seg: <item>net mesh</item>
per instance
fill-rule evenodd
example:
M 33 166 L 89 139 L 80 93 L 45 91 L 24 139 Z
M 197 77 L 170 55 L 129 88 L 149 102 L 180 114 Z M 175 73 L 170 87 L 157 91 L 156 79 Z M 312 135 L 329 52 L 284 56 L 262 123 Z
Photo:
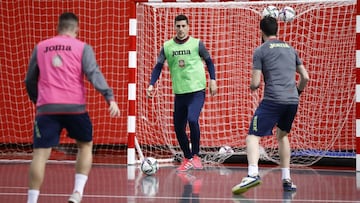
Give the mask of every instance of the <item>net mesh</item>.
M 251 117 L 262 96 L 262 88 L 253 94 L 249 89 L 253 50 L 261 43 L 258 23 L 261 18 L 261 13 L 265 6 L 273 5 L 279 8 L 290 6 L 297 12 L 295 20 L 289 23 L 279 22 L 279 39 L 289 42 L 299 53 L 309 73 L 311 80 L 301 98 L 299 109 L 289 138 L 291 143 L 292 153 L 291 164 L 311 165 L 323 157 L 355 157 L 355 142 L 353 138 L 355 131 L 354 113 L 355 59 L 355 1 L 285 1 L 251 2 L 193 3 L 142 3 L 137 6 L 138 35 L 137 40 L 138 64 L 137 81 L 138 85 L 137 120 L 137 138 L 146 156 L 163 157 L 182 156 L 174 133 L 172 116 L 173 108 L 173 97 L 169 72 L 166 64 L 156 85 L 156 96 L 152 99 L 147 98 L 145 90 L 149 83 L 152 68 L 156 63 L 157 56 L 164 42 L 175 35 L 174 26 L 174 17 L 182 13 L 189 17 L 190 35 L 203 41 L 210 53 L 215 64 L 218 84 L 218 93 L 214 98 L 207 94 L 204 108 L 200 117 L 201 137 L 201 151 L 206 161 L 220 163 L 231 156 L 244 154 L 246 136 Z M 261 158 L 279 163 L 276 136 L 269 136 L 261 140 Z M 219 155 L 219 148 L 225 145 L 231 146 L 235 153 Z
M 179 157 L 181 153 L 174 134 L 172 120 L 173 98 L 169 73 L 166 66 L 156 86 L 156 97 L 152 99 L 146 98 L 145 93 L 150 77 L 151 71 L 163 42 L 174 36 L 173 19 L 179 12 L 190 16 L 190 35 L 203 40 L 213 59 L 217 70 L 218 94 L 214 97 L 207 96 L 204 108 L 200 118 L 201 134 L 201 151 L 209 162 L 222 162 L 231 155 L 244 154 L 245 138 L 251 117 L 262 95 L 262 90 L 252 94 L 248 87 L 250 81 L 251 59 L 254 48 L 260 44 L 260 36 L 258 26 L 262 9 L 268 5 L 274 5 L 278 7 L 291 6 L 297 11 L 297 18 L 291 23 L 280 23 L 279 38 L 287 41 L 298 50 L 312 79 L 301 99 L 301 105 L 290 136 L 293 152 L 292 163 L 307 165 L 314 163 L 321 157 L 327 156 L 344 157 L 355 157 L 355 104 L 354 100 L 355 72 L 355 1 L 319 1 L 281 1 L 202 3 L 138 3 L 137 8 L 138 33 L 137 42 L 138 53 L 136 134 L 145 156 L 160 158 Z M 129 8 L 129 2 L 108 0 L 98 1 L 0 1 L 0 14 L 4 20 L 1 25 L 0 58 L 1 95 L 0 122 L 0 152 L 2 159 L 17 157 L 28 159 L 31 151 L 32 133 L 35 109 L 27 97 L 23 83 L 31 51 L 37 42 L 55 35 L 58 16 L 65 11 L 72 11 L 80 17 L 80 39 L 93 46 L 96 54 L 97 61 L 109 84 L 114 90 L 122 115 L 119 119 L 109 119 L 106 102 L 87 82 L 88 92 L 87 101 L 94 128 L 94 141 L 96 153 L 114 155 L 123 154 L 127 139 L 127 100 L 128 34 L 128 17 L 125 10 Z M 275 137 L 268 137 L 262 141 L 262 158 L 278 162 L 277 145 Z M 66 132 L 62 132 L 60 146 L 53 158 L 58 159 L 66 152 L 75 152 L 74 142 L 66 137 Z M 233 148 L 234 154 L 219 154 L 218 149 L 226 144 Z M 104 158 L 99 158 L 97 162 L 103 162 Z
M 113 88 L 115 96 L 121 110 L 121 117 L 117 119 L 110 118 L 107 105 L 103 97 L 87 82 L 88 95 L 87 96 L 88 108 L 94 127 L 94 141 L 96 150 L 103 150 L 113 155 L 119 147 L 127 143 L 126 133 L 127 103 L 127 90 L 127 58 L 128 20 L 126 14 L 126 2 L 109 0 L 101 1 L 59 1 L 55 0 L 43 1 L 23 1 L 0 1 L 0 13 L 3 23 L 1 23 L 0 58 L 1 95 L 0 100 L 1 104 L 0 111 L 0 152 L 2 159 L 16 155 L 25 155 L 23 159 L 31 152 L 32 134 L 35 109 L 29 99 L 25 90 L 24 80 L 30 56 L 33 48 L 39 41 L 56 35 L 57 22 L 60 14 L 65 11 L 71 11 L 78 15 L 80 22 L 80 29 L 79 38 L 92 46 L 96 55 L 97 61 L 109 84 Z M 75 142 L 67 138 L 65 131 L 61 137 L 61 146 L 57 149 L 61 151 L 72 152 L 75 148 L 71 145 Z

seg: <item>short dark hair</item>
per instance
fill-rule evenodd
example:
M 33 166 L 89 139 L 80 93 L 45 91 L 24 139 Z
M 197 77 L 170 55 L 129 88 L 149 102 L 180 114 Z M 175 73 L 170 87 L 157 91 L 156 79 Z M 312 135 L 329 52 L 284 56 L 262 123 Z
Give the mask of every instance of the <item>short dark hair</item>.
M 182 14 L 181 14 L 175 17 L 175 24 L 178 20 L 179 21 L 185 20 L 187 24 L 189 23 L 188 20 L 187 16 L 186 16 Z
M 270 16 L 265 16 L 260 22 L 260 28 L 266 36 L 268 36 L 277 35 L 278 28 L 278 24 L 276 19 Z
M 78 18 L 74 13 L 70 12 L 65 12 L 60 15 L 58 25 L 58 32 L 64 31 L 65 30 L 72 29 L 79 23 L 79 19 Z

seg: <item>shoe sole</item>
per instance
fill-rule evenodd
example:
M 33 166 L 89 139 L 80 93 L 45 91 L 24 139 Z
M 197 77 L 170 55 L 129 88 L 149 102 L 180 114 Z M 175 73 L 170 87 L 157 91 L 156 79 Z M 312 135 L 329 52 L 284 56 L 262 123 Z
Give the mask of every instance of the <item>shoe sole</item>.
M 260 183 L 261 185 L 261 180 L 258 180 L 254 182 L 247 185 L 243 187 L 238 187 L 236 186 L 232 188 L 232 192 L 234 195 L 238 195 L 243 193 L 252 188 L 259 185 Z

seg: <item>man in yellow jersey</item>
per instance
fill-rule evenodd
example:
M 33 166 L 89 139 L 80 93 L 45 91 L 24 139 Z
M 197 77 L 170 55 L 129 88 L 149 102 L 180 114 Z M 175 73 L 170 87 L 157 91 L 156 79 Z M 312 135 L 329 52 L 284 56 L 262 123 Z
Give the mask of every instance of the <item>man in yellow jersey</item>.
M 199 117 L 205 100 L 206 78 L 203 60 L 205 61 L 210 77 L 209 89 L 212 96 L 216 94 L 217 88 L 215 73 L 215 68 L 209 53 L 201 40 L 189 36 L 189 22 L 187 16 L 183 15 L 178 15 L 175 19 L 175 24 L 176 36 L 165 42 L 158 57 L 157 62 L 152 72 L 150 84 L 147 90 L 147 96 L 153 97 L 154 85 L 160 76 L 165 60 L 167 61 L 172 81 L 172 88 L 175 95 L 174 108 L 174 124 L 176 136 L 184 155 L 182 163 L 176 170 L 182 172 L 187 171 L 192 168 L 199 169 L 203 168 L 199 155 L 200 147 L 200 136 Z M 190 142 L 186 133 L 186 126 L 188 122 L 190 130 Z M 191 142 L 191 150 L 188 143 Z

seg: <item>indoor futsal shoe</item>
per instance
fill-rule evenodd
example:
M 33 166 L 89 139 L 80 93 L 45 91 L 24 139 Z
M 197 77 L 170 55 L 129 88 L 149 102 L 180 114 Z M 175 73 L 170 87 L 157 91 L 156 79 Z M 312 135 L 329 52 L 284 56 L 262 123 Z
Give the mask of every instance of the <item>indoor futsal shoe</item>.
M 74 192 L 70 197 L 68 201 L 68 203 L 80 203 L 82 198 L 80 193 L 78 192 Z
M 203 167 L 202 162 L 200 157 L 196 155 L 194 155 L 192 159 L 193 168 L 196 169 L 203 169 Z
M 296 185 L 294 185 L 292 181 L 290 180 L 292 179 L 283 179 L 283 190 L 286 191 L 296 191 L 297 188 Z
M 237 185 L 232 188 L 232 193 L 235 195 L 241 194 L 245 192 L 249 189 L 258 185 L 261 183 L 261 180 L 259 175 L 255 176 L 248 176 L 243 178 L 240 184 Z
M 193 169 L 193 166 L 192 161 L 186 158 L 184 158 L 181 164 L 177 169 L 178 172 L 185 172 L 191 169 L 192 167 Z

